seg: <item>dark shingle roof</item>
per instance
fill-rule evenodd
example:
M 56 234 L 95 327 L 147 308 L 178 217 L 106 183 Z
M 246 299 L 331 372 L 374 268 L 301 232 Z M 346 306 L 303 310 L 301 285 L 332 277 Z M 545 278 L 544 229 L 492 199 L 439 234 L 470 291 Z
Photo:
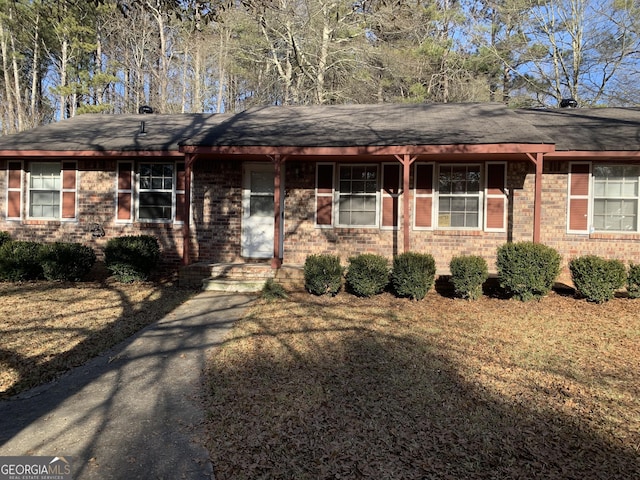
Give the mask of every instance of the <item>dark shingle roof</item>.
M 118 152 L 151 151 L 176 152 L 180 145 L 206 146 L 292 146 L 329 147 L 368 146 L 510 144 L 555 144 L 558 151 L 574 150 L 583 151 L 640 150 L 640 108 L 571 109 L 551 110 L 510 110 L 500 104 L 381 104 L 374 105 L 284 106 L 255 108 L 238 114 L 116 115 L 83 115 L 16 134 L 0 137 L 0 153 L 13 150 Z M 145 121 L 146 135 L 140 135 L 140 124 Z
M 86 114 L 58 122 L 38 127 L 32 130 L 10 135 L 0 136 L 0 150 L 76 151 L 177 151 L 179 142 L 215 122 L 217 116 L 209 114 L 167 115 L 120 115 Z M 141 121 L 145 122 L 146 135 L 140 135 Z
M 537 131 L 520 117 L 500 104 L 380 104 L 372 105 L 288 106 L 257 108 L 229 117 L 212 128 L 185 140 L 183 145 L 208 146 L 300 146 L 321 147 L 366 146 L 493 144 L 508 143 L 552 143 L 552 139 Z
M 583 109 L 540 110 L 517 110 L 518 115 L 534 126 L 539 131 L 554 139 L 557 151 L 635 151 L 640 150 L 640 108 L 605 108 Z

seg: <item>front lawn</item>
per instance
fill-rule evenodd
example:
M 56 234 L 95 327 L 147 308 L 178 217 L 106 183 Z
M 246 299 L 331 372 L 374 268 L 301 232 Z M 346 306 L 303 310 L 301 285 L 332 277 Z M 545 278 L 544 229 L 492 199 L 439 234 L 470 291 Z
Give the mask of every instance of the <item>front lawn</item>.
M 333 298 L 296 294 L 285 300 L 258 303 L 233 329 L 224 346 L 211 352 L 206 382 L 207 440 L 217 479 L 482 479 L 627 479 L 640 477 L 640 300 L 617 298 L 601 306 L 554 293 L 536 303 L 485 297 L 476 302 L 449 298 L 432 291 L 423 301 L 413 302 L 384 294 L 373 299 L 361 299 L 343 293 Z
M 20 393 L 24 390 L 53 379 L 74 366 L 80 365 L 167 314 L 187 299 L 194 292 L 177 288 L 168 283 L 135 282 L 131 284 L 123 284 L 111 281 L 67 283 L 41 281 L 20 283 L 0 283 L 0 398 Z

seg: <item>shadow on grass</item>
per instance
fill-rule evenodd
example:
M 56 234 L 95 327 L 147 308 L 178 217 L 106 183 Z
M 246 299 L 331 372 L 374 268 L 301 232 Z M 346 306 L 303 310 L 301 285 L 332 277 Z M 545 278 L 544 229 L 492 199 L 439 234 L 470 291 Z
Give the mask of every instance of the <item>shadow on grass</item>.
M 33 331 L 21 328 L 24 343 L 28 345 L 29 341 L 39 341 L 39 331 L 43 329 L 47 331 L 58 330 L 61 338 L 73 340 L 76 334 L 86 337 L 71 349 L 52 355 L 58 346 L 43 350 L 46 357 L 25 355 L 18 349 L 0 345 L 0 366 L 16 373 L 18 379 L 8 389 L 0 393 L 0 399 L 11 397 L 28 389 L 50 381 L 72 368 L 80 365 L 112 347 L 167 314 L 193 295 L 193 291 L 177 288 L 170 284 L 155 284 L 149 290 L 154 296 L 141 302 L 133 302 L 127 294 L 127 290 L 135 287 L 115 282 L 105 282 L 103 278 L 100 283 L 86 283 L 32 282 L 11 284 L 7 283 L 3 284 L 3 296 L 28 296 L 35 297 L 55 290 L 77 292 L 77 299 L 67 293 L 62 294 L 54 301 L 86 303 L 85 310 L 78 312 L 78 315 L 100 315 L 100 310 L 117 308 L 122 311 L 114 321 L 105 324 L 103 328 L 87 332 L 86 330 L 67 323 L 60 326 L 40 326 L 37 318 L 24 319 L 34 323 Z M 117 301 L 109 305 L 94 305 L 91 299 L 81 298 L 91 294 L 91 290 L 107 290 L 113 293 Z M 36 313 L 44 322 L 57 312 L 42 310 Z
M 297 315 L 288 326 L 263 322 L 258 318 L 244 320 L 251 323 L 212 358 L 209 371 L 208 442 L 218 480 L 268 478 L 306 479 L 351 478 L 402 479 L 638 479 L 640 458 L 637 452 L 616 445 L 572 419 L 544 407 L 521 401 L 509 401 L 463 378 L 448 353 L 424 336 L 384 334 L 362 322 L 345 329 L 337 318 L 323 325 L 307 323 L 302 315 Z

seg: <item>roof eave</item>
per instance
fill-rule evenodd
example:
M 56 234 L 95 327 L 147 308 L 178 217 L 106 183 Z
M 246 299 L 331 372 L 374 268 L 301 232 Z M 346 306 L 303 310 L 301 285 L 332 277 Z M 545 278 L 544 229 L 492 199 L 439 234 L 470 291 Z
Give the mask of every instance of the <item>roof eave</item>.
M 62 157 L 92 157 L 109 158 L 132 157 L 170 157 L 177 156 L 181 157 L 185 155 L 177 150 L 0 150 L 0 157 L 47 157 L 51 158 Z
M 555 151 L 554 144 L 541 144 L 503 143 L 501 144 L 472 144 L 426 145 L 394 145 L 390 146 L 380 145 L 352 146 L 248 146 L 228 145 L 210 146 L 182 145 L 179 150 L 186 154 L 252 155 L 306 155 L 325 156 L 394 155 L 439 155 L 462 154 L 504 154 L 547 153 Z

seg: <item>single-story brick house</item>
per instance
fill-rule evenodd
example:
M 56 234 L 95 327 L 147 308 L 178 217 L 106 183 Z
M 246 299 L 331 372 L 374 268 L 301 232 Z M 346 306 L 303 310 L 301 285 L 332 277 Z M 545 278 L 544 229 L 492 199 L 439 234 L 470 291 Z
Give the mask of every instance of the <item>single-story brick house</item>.
M 334 253 L 344 258 L 367 251 L 391 257 L 405 251 L 430 252 L 436 260 L 439 273 L 445 273 L 453 255 L 480 254 L 494 267 L 497 247 L 509 241 L 535 240 L 555 248 L 562 254 L 565 266 L 571 257 L 587 254 L 640 262 L 640 108 L 512 110 L 498 104 L 383 104 L 365 105 L 263 107 L 237 114 L 125 115 L 84 115 L 17 134 L 0 137 L 0 187 L 2 191 L 0 228 L 18 239 L 75 241 L 91 246 L 99 253 L 110 237 L 133 234 L 151 234 L 159 238 L 167 264 L 266 262 L 272 266 L 301 265 L 310 253 Z

